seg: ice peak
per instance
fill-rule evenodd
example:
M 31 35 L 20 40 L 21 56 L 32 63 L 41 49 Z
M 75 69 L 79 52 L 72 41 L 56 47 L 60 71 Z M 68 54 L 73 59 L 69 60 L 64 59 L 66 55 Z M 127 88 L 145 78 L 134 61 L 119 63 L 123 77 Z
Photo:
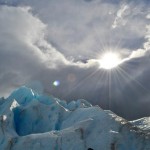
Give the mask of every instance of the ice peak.
M 17 89 L 13 92 L 12 93 L 8 98 L 8 99 L 12 99 L 10 100 L 14 99 L 19 103 L 17 104 L 24 105 L 25 105 L 32 101 L 32 100 L 38 96 L 39 95 L 30 88 L 25 87 L 27 86 L 23 86 Z

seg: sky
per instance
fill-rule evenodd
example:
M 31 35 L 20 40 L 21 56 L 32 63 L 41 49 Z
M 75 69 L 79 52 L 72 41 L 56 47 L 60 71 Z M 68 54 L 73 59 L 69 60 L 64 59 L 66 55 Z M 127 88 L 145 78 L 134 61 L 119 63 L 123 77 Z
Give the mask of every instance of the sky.
M 68 101 L 80 99 L 85 99 L 89 101 L 94 105 L 98 105 L 104 109 L 109 109 L 121 116 L 129 120 L 150 116 L 150 31 L 150 0 L 91 0 L 41 0 L 0 0 L 0 97 L 4 96 L 6 97 L 15 89 L 23 85 L 25 85 L 32 88 L 40 93 L 45 93 Z M 101 67 L 100 59 L 108 50 L 119 55 L 121 62 L 118 67 L 109 70 Z

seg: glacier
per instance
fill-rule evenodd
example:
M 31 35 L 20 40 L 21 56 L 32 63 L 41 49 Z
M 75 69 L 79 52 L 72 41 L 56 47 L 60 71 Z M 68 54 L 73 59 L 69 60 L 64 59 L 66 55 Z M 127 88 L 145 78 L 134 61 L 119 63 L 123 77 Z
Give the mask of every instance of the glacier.
M 67 102 L 56 98 L 52 96 L 38 94 L 33 90 L 24 86 L 22 86 L 11 93 L 8 98 L 0 98 L 0 150 L 150 150 L 150 130 L 146 130 L 150 128 L 150 123 L 149 118 L 143 118 L 139 120 L 132 121 L 128 121 L 118 116 L 112 112 L 108 110 L 104 110 L 97 106 L 93 106 L 87 101 L 82 99 L 75 101 Z

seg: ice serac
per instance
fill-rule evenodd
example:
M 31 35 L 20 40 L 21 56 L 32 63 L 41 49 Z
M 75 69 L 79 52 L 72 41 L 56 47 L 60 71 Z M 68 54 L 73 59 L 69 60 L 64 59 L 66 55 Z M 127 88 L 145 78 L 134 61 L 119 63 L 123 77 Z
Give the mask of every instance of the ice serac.
M 0 150 L 150 150 L 150 137 L 149 132 L 139 127 L 139 122 L 129 122 L 110 111 L 106 111 L 102 110 L 99 106 L 93 106 L 85 100 L 80 100 L 74 101 L 67 103 L 51 96 L 40 95 L 31 89 L 26 87 L 21 87 L 13 92 L 7 99 L 1 98 L 0 101 Z

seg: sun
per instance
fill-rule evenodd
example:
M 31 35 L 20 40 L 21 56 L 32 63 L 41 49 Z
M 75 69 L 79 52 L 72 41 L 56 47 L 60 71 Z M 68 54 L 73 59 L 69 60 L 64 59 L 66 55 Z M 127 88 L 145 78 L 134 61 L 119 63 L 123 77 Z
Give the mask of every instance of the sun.
M 102 56 L 99 60 L 100 68 L 107 69 L 112 69 L 117 67 L 121 62 L 121 57 L 120 59 L 119 54 L 112 52 L 107 52 L 102 55 Z

